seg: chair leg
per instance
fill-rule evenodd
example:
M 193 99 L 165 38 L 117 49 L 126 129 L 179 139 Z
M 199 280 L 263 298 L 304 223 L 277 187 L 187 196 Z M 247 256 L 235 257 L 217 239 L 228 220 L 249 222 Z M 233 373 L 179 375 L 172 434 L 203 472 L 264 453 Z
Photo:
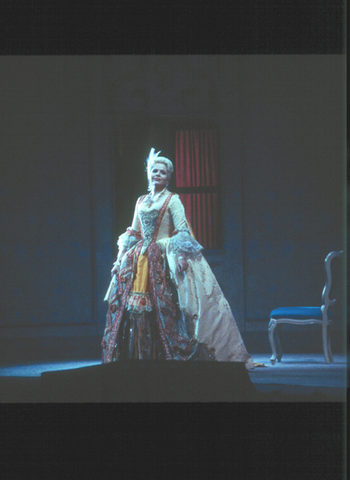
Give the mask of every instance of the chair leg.
M 268 328 L 268 332 L 269 340 L 272 352 L 272 355 L 270 359 L 271 364 L 274 365 L 276 360 L 277 354 L 277 352 L 274 339 L 274 332 L 276 325 L 277 325 L 275 320 L 274 319 L 270 319 L 269 325 Z
M 282 326 L 281 324 L 277 324 L 276 327 L 275 332 L 277 347 L 278 354 L 277 355 L 277 361 L 280 362 L 283 354 L 282 344 L 281 337 L 281 332 Z
M 331 345 L 330 328 L 328 325 L 327 329 L 327 333 L 328 341 L 327 345 L 328 349 L 328 352 L 331 364 L 332 363 L 334 363 L 334 360 L 332 354 Z
M 329 343 L 328 330 L 327 325 L 323 325 L 322 328 L 322 337 L 323 349 L 325 360 L 327 364 L 331 363 L 331 359 L 329 353 Z

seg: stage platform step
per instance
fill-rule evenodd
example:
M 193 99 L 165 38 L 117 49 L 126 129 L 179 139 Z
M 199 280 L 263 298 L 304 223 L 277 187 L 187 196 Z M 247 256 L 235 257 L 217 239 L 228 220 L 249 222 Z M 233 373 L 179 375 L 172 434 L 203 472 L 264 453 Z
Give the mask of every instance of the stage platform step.
M 243 362 L 206 362 L 150 361 L 130 360 L 83 368 L 52 372 L 44 372 L 41 376 L 41 385 L 43 401 L 48 402 L 221 402 L 244 401 L 259 401 L 260 394 L 253 385 Z
M 344 402 L 347 393 L 348 377 L 346 356 L 334 356 L 334 364 L 325 364 L 323 355 L 286 355 L 282 363 L 270 366 L 268 355 L 253 354 L 254 360 L 267 366 L 246 372 L 244 367 L 235 363 L 189 362 L 171 362 L 166 365 L 146 361 L 136 365 L 124 363 L 101 365 L 100 359 L 87 359 L 71 361 L 61 361 L 32 364 L 9 365 L 0 367 L 0 403 L 77 402 L 142 402 L 177 402 L 190 401 L 208 402 L 212 401 L 305 402 Z

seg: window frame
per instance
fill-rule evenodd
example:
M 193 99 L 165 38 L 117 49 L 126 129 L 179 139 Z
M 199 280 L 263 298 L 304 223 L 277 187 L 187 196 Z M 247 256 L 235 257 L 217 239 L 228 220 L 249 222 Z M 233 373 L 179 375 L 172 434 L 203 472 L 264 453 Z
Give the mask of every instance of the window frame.
M 220 130 L 218 124 L 211 120 L 201 118 L 199 119 L 187 119 L 183 121 L 177 120 L 172 126 L 173 130 L 174 144 L 173 153 L 174 159 L 174 168 L 173 177 L 174 187 L 177 194 L 204 194 L 213 193 L 217 194 L 217 243 L 216 248 L 208 248 L 204 247 L 204 252 L 218 252 L 223 250 L 222 205 L 221 169 L 220 142 Z M 217 151 L 217 186 L 202 186 L 180 187 L 176 185 L 176 148 L 175 150 L 176 134 L 177 131 L 193 130 L 208 130 L 210 129 L 214 130 L 216 135 Z

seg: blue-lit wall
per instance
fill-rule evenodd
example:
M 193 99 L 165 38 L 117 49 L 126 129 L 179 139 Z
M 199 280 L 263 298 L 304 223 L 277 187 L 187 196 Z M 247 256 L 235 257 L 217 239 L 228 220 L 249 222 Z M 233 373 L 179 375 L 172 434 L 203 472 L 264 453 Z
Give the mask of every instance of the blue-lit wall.
M 281 305 L 319 304 L 324 279 L 323 262 L 328 251 L 345 248 L 345 61 L 343 56 L 215 56 L 188 57 L 135 56 L 134 57 L 4 57 L 0 58 L 1 213 L 1 287 L 0 342 L 2 361 L 99 355 L 99 344 L 104 325 L 106 305 L 103 301 L 115 248 L 116 237 L 127 227 L 114 180 L 120 166 L 115 164 L 118 143 L 116 126 L 132 118 L 160 115 L 197 115 L 215 120 L 220 127 L 220 150 L 224 222 L 223 229 L 224 249 L 206 255 L 232 308 L 249 348 L 257 352 L 267 351 L 267 325 L 270 310 Z M 335 348 L 341 348 L 342 324 L 338 321 L 334 339 Z

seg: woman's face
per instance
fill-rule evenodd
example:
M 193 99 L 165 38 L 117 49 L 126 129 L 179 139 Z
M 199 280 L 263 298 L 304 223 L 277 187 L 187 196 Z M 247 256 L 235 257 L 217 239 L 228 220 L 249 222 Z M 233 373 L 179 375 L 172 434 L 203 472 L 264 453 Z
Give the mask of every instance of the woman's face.
M 168 182 L 167 170 L 166 166 L 162 163 L 155 163 L 152 167 L 150 173 L 150 183 L 152 187 L 157 187 L 157 189 L 161 188 L 161 189 L 165 188 Z

